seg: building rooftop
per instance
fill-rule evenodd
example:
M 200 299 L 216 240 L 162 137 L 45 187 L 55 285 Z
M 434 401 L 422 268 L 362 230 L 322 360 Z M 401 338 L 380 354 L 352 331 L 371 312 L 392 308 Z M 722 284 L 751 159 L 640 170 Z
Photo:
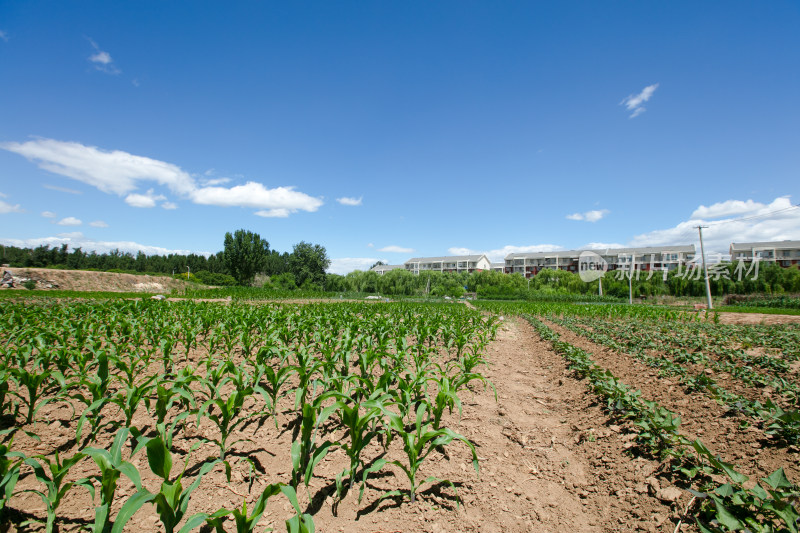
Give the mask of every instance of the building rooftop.
M 483 255 L 465 255 L 463 256 L 452 256 L 430 257 L 418 257 L 412 258 L 406 261 L 405 264 L 412 263 L 446 262 L 467 261 L 477 261 L 487 256 Z
M 695 246 L 693 245 L 678 245 L 654 247 L 607 248 L 597 249 L 567 250 L 539 252 L 521 253 L 512 253 L 507 255 L 505 260 L 526 258 L 529 259 L 548 258 L 555 257 L 579 256 L 582 252 L 591 251 L 601 255 L 611 255 L 630 254 L 634 253 L 643 255 L 668 252 L 681 253 L 679 252 L 695 253 Z
M 730 247 L 731 251 L 738 250 L 749 250 L 753 248 L 785 249 L 796 249 L 800 248 L 800 240 L 784 240 L 782 241 L 769 241 L 757 242 L 731 243 Z

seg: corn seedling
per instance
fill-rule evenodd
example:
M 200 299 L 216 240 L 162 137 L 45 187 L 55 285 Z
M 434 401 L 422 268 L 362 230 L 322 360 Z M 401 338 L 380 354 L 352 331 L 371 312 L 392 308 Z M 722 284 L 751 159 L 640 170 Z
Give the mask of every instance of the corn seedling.
M 95 488 L 87 477 L 74 482 L 64 482 L 70 468 L 83 458 L 84 454 L 78 453 L 67 459 L 62 461 L 57 451 L 52 462 L 48 457 L 41 455 L 28 458 L 23 462 L 33 469 L 35 478 L 45 486 L 46 491 L 34 490 L 29 490 L 40 496 L 45 505 L 47 515 L 45 532 L 52 533 L 56 522 L 56 512 L 64 496 L 75 486 L 81 486 L 88 490 L 94 499 Z
M 166 533 L 173 533 L 185 515 L 191 494 L 199 485 L 203 476 L 211 470 L 220 460 L 214 460 L 203 463 L 194 482 L 184 490 L 182 480 L 189 458 L 184 465 L 184 470 L 176 479 L 171 479 L 172 461 L 172 455 L 164 442 L 160 437 L 156 437 L 145 442 L 149 467 L 154 474 L 163 479 L 159 492 L 154 494 L 143 488 L 133 495 L 123 506 L 120 511 L 112 533 L 121 532 L 120 518 L 125 521 L 132 517 L 144 503 L 153 502 Z M 192 530 L 205 522 L 207 515 L 203 513 L 196 513 L 187 519 L 179 533 L 184 533 Z
M 122 460 L 121 455 L 122 448 L 127 439 L 129 432 L 127 428 L 121 428 L 116 435 L 110 450 L 99 449 L 90 447 L 85 449 L 83 453 L 92 458 L 100 470 L 100 474 L 92 477 L 100 486 L 100 504 L 95 510 L 95 521 L 92 529 L 93 533 L 107 533 L 111 531 L 110 509 L 114 499 L 119 478 L 123 474 L 133 482 L 137 489 L 141 489 L 141 481 L 139 473 L 135 466 L 129 462 Z M 114 522 L 115 531 L 121 531 L 130 516 L 123 515 L 121 511 Z
M 460 440 L 468 446 L 472 454 L 473 459 L 472 463 L 476 473 L 479 473 L 478 458 L 473 444 L 465 437 L 447 428 L 433 429 L 430 423 L 423 422 L 426 417 L 427 404 L 423 403 L 417 410 L 415 424 L 411 430 L 407 430 L 402 418 L 393 413 L 389 413 L 389 424 L 392 430 L 401 438 L 406 455 L 407 463 L 394 460 L 389 462 L 399 467 L 405 474 L 409 483 L 409 493 L 411 504 L 415 502 L 417 493 L 421 485 L 430 481 L 447 482 L 455 491 L 455 486 L 448 480 L 442 480 L 432 476 L 421 481 L 417 480 L 419 469 L 428 455 L 435 450 L 448 444 L 454 440 Z M 386 497 L 403 494 L 399 491 L 390 491 L 383 496 Z

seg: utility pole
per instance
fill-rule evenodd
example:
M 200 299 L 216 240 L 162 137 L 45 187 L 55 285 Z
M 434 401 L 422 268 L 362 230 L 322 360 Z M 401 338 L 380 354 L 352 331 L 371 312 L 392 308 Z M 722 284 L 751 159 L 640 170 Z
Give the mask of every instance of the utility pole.
M 599 296 L 603 296 L 602 281 L 602 277 L 600 277 L 599 279 L 598 277 L 599 285 Z
M 706 226 L 698 225 L 697 228 L 699 232 L 700 243 L 701 249 L 702 261 L 704 273 L 707 299 L 707 305 L 708 309 L 713 309 L 712 297 L 711 296 L 710 285 L 704 250 L 703 240 L 702 235 L 702 228 L 709 228 Z
M 633 271 L 635 267 L 635 250 L 631 257 L 631 261 L 630 268 L 628 275 L 629 279 L 629 304 L 632 304 L 632 283 Z

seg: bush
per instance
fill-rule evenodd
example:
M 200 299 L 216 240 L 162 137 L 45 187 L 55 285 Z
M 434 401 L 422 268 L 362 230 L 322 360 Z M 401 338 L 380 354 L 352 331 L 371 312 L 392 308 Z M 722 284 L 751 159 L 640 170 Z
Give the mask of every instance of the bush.
M 206 285 L 221 286 L 235 286 L 237 283 L 236 279 L 230 275 L 218 273 L 213 273 L 206 270 L 202 270 L 191 276 Z
M 35 289 L 36 285 L 37 284 L 35 280 L 28 280 L 24 282 L 23 281 L 22 286 L 27 289 L 31 290 Z

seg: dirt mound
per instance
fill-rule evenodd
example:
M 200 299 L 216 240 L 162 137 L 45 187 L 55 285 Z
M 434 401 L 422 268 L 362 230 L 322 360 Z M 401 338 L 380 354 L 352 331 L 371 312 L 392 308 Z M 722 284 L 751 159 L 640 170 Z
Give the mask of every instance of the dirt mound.
M 73 270 L 64 270 L 33 268 L 4 268 L 12 273 L 15 278 L 27 278 L 37 281 L 37 290 L 51 286 L 60 290 L 88 291 L 168 293 L 174 289 L 182 291 L 189 287 L 197 287 L 197 285 L 165 276 L 134 275 L 130 274 Z M 11 290 L 26 290 L 21 285 Z

